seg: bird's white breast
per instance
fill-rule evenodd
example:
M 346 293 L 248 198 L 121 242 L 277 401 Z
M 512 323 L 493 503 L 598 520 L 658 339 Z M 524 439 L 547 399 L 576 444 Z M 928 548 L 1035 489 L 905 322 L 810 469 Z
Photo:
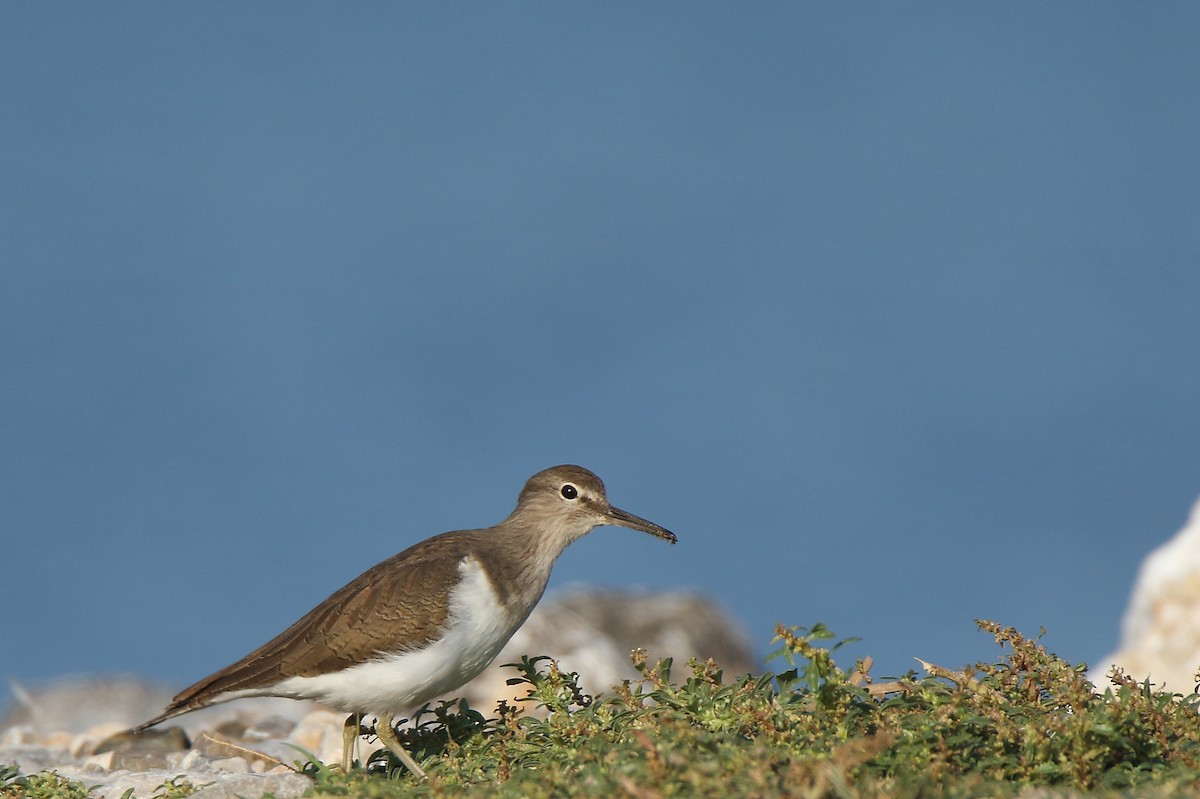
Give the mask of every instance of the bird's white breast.
M 371 660 L 333 673 L 307 677 L 290 677 L 271 687 L 269 694 L 316 700 L 348 712 L 403 714 L 442 694 L 452 691 L 474 678 L 492 661 L 523 622 L 526 614 L 506 612 L 480 563 L 468 555 L 459 564 L 460 581 L 449 593 L 449 613 L 444 635 L 421 649 L 380 655 Z

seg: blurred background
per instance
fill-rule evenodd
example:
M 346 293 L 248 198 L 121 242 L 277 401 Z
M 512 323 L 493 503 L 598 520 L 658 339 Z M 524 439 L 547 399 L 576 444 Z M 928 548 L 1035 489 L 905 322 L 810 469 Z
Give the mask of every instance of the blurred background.
M 247 653 L 367 567 L 433 533 L 501 521 L 530 473 L 560 462 L 580 462 L 605 478 L 613 503 L 677 531 L 678 547 L 618 528 L 600 528 L 561 558 L 550 590 L 581 584 L 704 592 L 743 622 L 759 655 L 767 653 L 774 625 L 826 623 L 887 676 L 916 667 L 913 655 L 951 667 L 997 654 L 974 617 L 1015 625 L 1072 662 L 1111 652 L 1139 561 L 1181 526 L 1200 490 L 1200 101 L 1200 4 L 1053 4 L 429 4 L 8 4 L 0 13 L 2 284 L 0 288 L 0 527 L 3 539 L 1 676 L 26 683 L 79 673 L 135 673 L 183 685 Z

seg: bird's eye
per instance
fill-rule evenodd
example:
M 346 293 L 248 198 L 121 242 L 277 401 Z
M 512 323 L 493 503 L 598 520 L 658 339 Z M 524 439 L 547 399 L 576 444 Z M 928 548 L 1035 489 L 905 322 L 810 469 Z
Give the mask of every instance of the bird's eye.
M 569 500 L 577 499 L 578 495 L 578 491 L 574 485 L 570 484 L 564 484 L 561 489 L 561 493 L 563 497 Z

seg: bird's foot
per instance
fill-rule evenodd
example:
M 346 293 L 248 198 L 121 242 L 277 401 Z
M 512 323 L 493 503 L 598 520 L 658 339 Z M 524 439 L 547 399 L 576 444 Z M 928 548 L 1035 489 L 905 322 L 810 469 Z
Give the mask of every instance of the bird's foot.
M 379 715 L 375 727 L 375 733 L 379 739 L 409 770 L 415 776 L 420 779 L 427 779 L 427 774 L 416 762 L 399 741 L 396 735 L 391 715 Z

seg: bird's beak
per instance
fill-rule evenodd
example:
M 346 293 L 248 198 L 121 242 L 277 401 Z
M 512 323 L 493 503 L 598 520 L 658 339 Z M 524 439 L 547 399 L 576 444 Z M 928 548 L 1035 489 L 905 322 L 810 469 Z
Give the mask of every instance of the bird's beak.
M 625 527 L 645 532 L 665 540 L 673 544 L 677 542 L 676 534 L 654 523 L 618 508 L 610 506 L 606 512 L 607 524 Z

